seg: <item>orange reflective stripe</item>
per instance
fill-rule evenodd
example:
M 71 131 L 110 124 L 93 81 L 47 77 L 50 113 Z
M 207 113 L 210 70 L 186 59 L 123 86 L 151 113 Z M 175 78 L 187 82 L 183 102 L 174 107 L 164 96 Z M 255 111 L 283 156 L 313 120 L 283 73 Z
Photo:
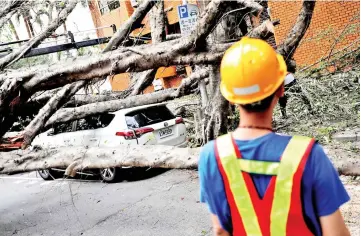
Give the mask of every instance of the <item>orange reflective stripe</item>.
M 274 196 L 271 213 L 271 235 L 275 235 L 280 236 L 286 235 L 286 231 L 288 216 L 290 208 L 291 200 L 291 196 L 293 184 L 293 177 L 298 168 L 299 164 L 309 145 L 311 141 L 311 139 L 307 137 L 296 136 L 292 137 L 283 154 L 280 164 L 276 180 Z
M 241 173 L 240 169 L 240 163 L 238 159 L 232 143 L 232 138 L 230 134 L 219 137 L 216 141 L 218 149 L 219 157 L 229 182 L 230 188 L 234 197 L 235 203 L 240 214 L 242 219 L 245 230 L 248 236 L 258 236 L 262 235 L 257 215 L 256 216 L 255 210 L 244 179 Z

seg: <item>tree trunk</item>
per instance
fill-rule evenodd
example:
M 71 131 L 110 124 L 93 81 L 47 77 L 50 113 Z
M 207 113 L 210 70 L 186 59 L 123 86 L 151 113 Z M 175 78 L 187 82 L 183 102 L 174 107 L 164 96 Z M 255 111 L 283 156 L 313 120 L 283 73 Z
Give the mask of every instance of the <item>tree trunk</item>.
M 203 143 L 206 143 L 214 139 L 220 135 L 227 133 L 228 118 L 230 110 L 229 103 L 222 95 L 219 88 L 220 83 L 219 72 L 219 66 L 210 66 L 211 68 L 210 75 L 209 80 L 210 78 L 210 84 L 213 88 L 211 93 L 211 98 L 208 103 L 204 110 L 203 115 L 203 132 L 204 136 L 203 139 Z
M 29 27 L 30 32 L 31 32 L 32 37 L 35 37 L 35 34 L 34 29 L 32 23 L 30 19 L 30 17 L 26 17 L 26 21 Z
M 94 147 L 90 148 L 80 147 L 79 148 L 73 147 L 28 151 L 30 150 L 20 151 L 4 152 L 0 153 L 0 174 L 21 172 L 52 168 L 67 168 L 65 174 L 73 177 L 77 171 L 87 168 L 93 169 L 124 166 L 143 167 L 168 168 L 175 168 L 182 169 L 197 168 L 198 164 L 200 148 L 179 148 L 171 146 L 149 145 L 119 145 L 118 147 L 112 148 L 108 148 Z M 359 161 L 359 157 L 355 154 L 348 160 L 337 159 L 337 150 L 329 149 L 324 149 L 329 155 L 340 175 L 359 176 L 360 172 Z
M 223 51 L 232 44 L 224 44 L 224 46 L 217 44 L 212 44 L 212 47 L 208 47 L 209 52 L 205 53 L 198 52 L 196 53 L 189 53 L 184 56 L 172 57 L 172 52 L 168 53 L 157 54 L 159 60 L 157 60 L 149 54 L 149 60 L 143 55 L 137 60 L 139 60 L 135 69 L 142 70 L 141 67 L 146 68 L 145 66 L 150 66 L 147 68 L 152 68 L 172 64 L 189 64 L 193 61 L 195 63 L 216 62 L 221 59 L 222 53 L 217 53 L 217 49 Z M 33 82 L 36 84 L 44 79 L 50 79 L 49 74 L 54 79 L 48 82 L 51 84 L 60 82 L 63 85 L 75 80 L 68 80 L 70 75 L 65 73 L 67 65 L 62 65 L 62 68 L 59 68 L 51 72 L 50 68 L 42 72 L 39 69 L 33 68 L 28 72 L 17 72 L 16 74 L 10 75 L 10 78 L 1 80 L 4 86 L 6 81 L 11 81 L 17 78 L 22 78 L 21 84 L 30 77 L 35 76 Z M 80 70 L 84 70 L 88 74 L 89 78 L 95 78 L 101 76 L 106 75 L 105 70 L 114 71 L 119 61 L 129 65 L 134 65 L 132 59 L 126 63 L 130 56 L 126 57 L 127 53 L 123 52 L 124 59 L 122 60 L 116 56 L 112 59 L 113 55 L 117 55 L 117 52 L 113 52 L 99 57 L 110 63 L 111 67 L 107 68 L 106 64 L 100 63 L 97 59 L 90 61 L 95 64 L 79 64 L 75 64 Z M 23 88 L 28 89 L 23 91 L 35 90 L 35 88 L 30 82 L 23 84 Z M 86 75 L 75 71 L 71 71 L 77 79 L 78 78 L 86 79 Z M 160 45 L 154 45 L 156 49 L 166 50 L 163 45 L 159 44 Z M 122 65 L 122 72 L 125 72 L 129 67 Z M 95 68 L 97 69 L 89 73 L 88 69 L 90 69 Z M 111 62 L 116 59 L 115 64 Z M 74 67 L 75 65 L 70 64 L 68 65 Z M 59 87 L 59 84 L 54 87 Z M 1 94 L 6 95 L 6 92 Z M 129 50 L 126 48 L 122 50 Z M 53 87 L 49 86 L 48 89 Z M 171 42 L 165 42 L 166 44 Z M 100 72 L 102 74 L 96 74 Z M 73 114 L 67 114 L 71 116 Z M 99 65 L 104 65 L 100 67 Z
M 228 101 L 221 95 L 219 87 L 220 83 L 219 66 L 211 65 L 209 89 L 210 93 L 209 97 L 211 98 L 208 103 L 204 108 L 203 117 L 203 143 L 206 143 L 227 132 L 228 117 L 230 109 Z M 230 39 L 238 38 L 242 36 L 241 33 L 240 24 L 237 25 L 235 21 L 240 13 L 235 12 L 235 13 L 227 15 L 228 16 L 222 18 L 220 23 L 215 30 L 211 36 L 210 41 L 213 42 L 221 41 L 222 40 L 227 41 Z M 226 8 L 225 12 L 228 12 L 237 8 L 237 4 L 232 3 Z
M 140 15 L 139 12 L 144 10 L 138 8 L 131 18 L 124 24 L 126 26 L 121 27 L 113 37 L 112 36 L 111 42 L 108 43 L 107 48 L 103 50 L 103 53 L 120 43 L 133 31 L 134 27 L 137 27 L 133 23 L 140 21 L 142 21 L 146 13 L 147 12 L 143 12 Z M 2 124 L 0 129 L 0 133 L 1 133 L 0 137 L 2 137 L 5 133 L 12 125 L 15 120 L 13 117 L 14 116 L 8 117 L 12 119 L 4 119 L 3 121 L 0 115 L 0 124 Z M 4 97 L 11 98 L 9 95 L 9 88 L 7 92 L 6 87 L 0 95 Z M 71 12 L 71 8 L 74 8 L 76 4 L 75 0 L 73 3 L 68 6 L 65 10 L 66 13 L 69 14 L 69 9 Z M 60 19 L 60 23 L 65 20 L 67 15 L 60 15 L 56 20 Z M 16 88 L 20 88 L 19 83 L 23 80 L 17 79 L 12 81 L 16 83 Z M 68 98 L 67 93 L 63 93 L 64 98 L 60 98 L 57 100 L 62 101 Z M 48 28 L 48 30 L 52 29 L 54 26 L 53 22 L 50 22 Z M 0 99 L 0 109 L 2 108 L 1 103 L 7 105 L 4 103 L 4 99 Z M 55 111 L 51 111 L 47 114 L 51 115 Z M 6 85 L 6 81 L 4 82 L 2 87 L 4 87 L 4 84 Z M 83 81 L 78 84 L 85 84 Z M 116 39 L 116 37 L 120 37 L 120 39 Z M 18 107 L 16 107 L 16 110 L 19 110 Z M 37 128 L 41 130 L 41 127 Z M 50 19 L 52 19 L 50 14 Z M 33 138 L 32 136 L 29 140 Z M 78 89 L 81 87 L 77 88 Z

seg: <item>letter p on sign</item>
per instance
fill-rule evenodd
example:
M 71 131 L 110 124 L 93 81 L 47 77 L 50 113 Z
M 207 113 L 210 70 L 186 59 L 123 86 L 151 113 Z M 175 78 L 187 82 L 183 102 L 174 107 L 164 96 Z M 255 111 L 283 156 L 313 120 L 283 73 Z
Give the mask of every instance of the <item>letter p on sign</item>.
M 188 12 L 187 5 L 183 5 L 185 6 L 178 6 L 178 9 L 180 18 L 187 18 L 188 16 Z

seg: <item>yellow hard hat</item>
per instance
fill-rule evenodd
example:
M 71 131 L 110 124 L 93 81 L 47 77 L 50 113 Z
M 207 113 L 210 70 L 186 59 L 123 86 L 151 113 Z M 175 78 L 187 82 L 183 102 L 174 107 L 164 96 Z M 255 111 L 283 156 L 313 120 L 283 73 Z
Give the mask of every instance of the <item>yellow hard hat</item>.
M 221 82 L 220 85 L 220 90 L 223 96 L 229 101 L 236 104 L 248 104 L 263 100 L 274 93 L 284 81 L 287 71 L 286 63 L 281 55 L 277 54 L 275 50 L 266 42 L 262 40 L 244 37 L 242 39 L 231 46 L 225 53 L 222 59 L 220 69 Z

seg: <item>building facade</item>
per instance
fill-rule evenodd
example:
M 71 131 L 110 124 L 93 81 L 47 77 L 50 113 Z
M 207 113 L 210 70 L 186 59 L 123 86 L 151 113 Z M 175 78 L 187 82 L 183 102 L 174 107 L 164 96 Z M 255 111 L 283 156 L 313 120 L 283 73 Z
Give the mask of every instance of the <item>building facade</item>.
M 294 58 L 299 68 L 312 64 L 323 58 L 328 57 L 329 53 L 333 54 L 347 47 L 359 47 L 360 29 L 360 1 L 317 1 L 310 26 L 295 53 Z M 272 19 L 280 19 L 280 25 L 276 26 L 275 31 L 276 42 L 280 45 L 295 23 L 300 9 L 302 5 L 302 1 L 268 1 Z

